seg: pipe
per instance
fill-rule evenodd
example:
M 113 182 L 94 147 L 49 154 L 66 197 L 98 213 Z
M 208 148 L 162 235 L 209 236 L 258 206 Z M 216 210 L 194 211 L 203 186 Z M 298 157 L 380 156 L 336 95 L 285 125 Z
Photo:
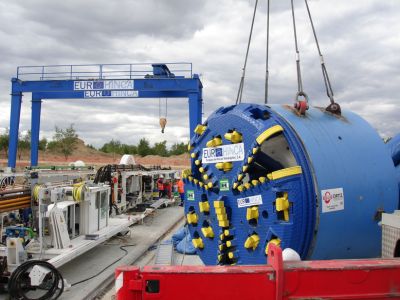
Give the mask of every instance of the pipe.
M 6 200 L 0 200 L 0 206 L 9 204 L 12 203 L 10 204 L 17 202 L 24 201 L 28 200 L 31 201 L 31 197 L 30 196 L 26 196 L 26 197 L 17 198 Z
M 17 193 L 25 193 L 25 192 L 30 194 L 30 189 L 11 189 L 13 190 L 8 190 L 0 191 L 0 196 L 5 195 Z

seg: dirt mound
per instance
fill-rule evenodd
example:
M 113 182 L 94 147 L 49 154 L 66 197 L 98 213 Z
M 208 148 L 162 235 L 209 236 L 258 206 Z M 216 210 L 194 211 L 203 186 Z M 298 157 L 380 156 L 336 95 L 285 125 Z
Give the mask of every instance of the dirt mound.
M 39 165 L 67 165 L 78 160 L 82 160 L 87 165 L 92 165 L 99 166 L 109 164 L 119 164 L 121 157 L 119 154 L 105 153 L 89 147 L 83 141 L 79 139 L 76 148 L 71 156 L 70 155 L 66 161 L 62 154 L 50 152 L 51 151 L 39 151 Z M 181 155 L 168 157 L 164 157 L 153 155 L 142 157 L 138 155 L 134 155 L 135 161 L 137 164 L 141 164 L 147 166 L 153 166 L 158 165 L 166 167 L 171 166 L 172 168 L 181 169 L 188 168 L 190 164 L 189 155 L 186 153 Z M 21 159 L 17 160 L 17 167 L 24 167 L 30 165 L 30 151 L 24 151 L 21 155 Z M 7 159 L 0 155 L 0 167 L 7 167 Z

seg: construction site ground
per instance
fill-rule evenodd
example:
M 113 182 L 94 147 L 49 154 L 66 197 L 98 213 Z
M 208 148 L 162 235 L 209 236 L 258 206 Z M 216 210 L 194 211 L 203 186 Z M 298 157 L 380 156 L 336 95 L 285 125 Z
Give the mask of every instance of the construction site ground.
M 104 299 L 112 299 L 115 267 L 123 265 L 145 265 L 150 263 L 155 252 L 154 250 L 149 250 L 161 240 L 167 236 L 171 236 L 176 229 L 183 225 L 183 208 L 178 206 L 170 206 L 170 207 L 159 209 L 146 217 L 143 221 L 131 226 L 128 234 L 121 236 L 117 236 L 98 246 L 68 263 L 64 265 L 59 269 L 69 284 L 73 284 L 97 274 L 107 266 L 110 265 L 106 270 L 97 276 L 91 279 L 66 289 L 60 298 L 62 300 L 100 299 L 103 295 L 109 291 L 110 297 Z M 125 245 L 128 252 L 127 254 L 119 248 Z M 116 264 L 109 265 L 120 257 L 122 257 Z

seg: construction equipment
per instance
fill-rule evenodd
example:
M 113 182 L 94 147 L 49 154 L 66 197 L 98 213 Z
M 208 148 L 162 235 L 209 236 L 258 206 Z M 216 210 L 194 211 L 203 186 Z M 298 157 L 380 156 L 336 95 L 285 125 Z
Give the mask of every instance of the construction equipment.
M 103 98 L 107 99 L 118 98 L 189 98 L 189 125 L 193 132 L 197 123 L 201 122 L 202 108 L 202 84 L 198 75 L 192 73 L 192 63 L 151 64 L 139 63 L 137 64 L 109 64 L 87 65 L 61 65 L 39 66 L 18 66 L 16 76 L 11 79 L 12 87 L 10 123 L 9 155 L 8 166 L 15 169 L 18 143 L 18 135 L 21 106 L 23 93 L 32 93 L 31 154 L 31 166 L 38 166 L 38 148 L 42 100 L 51 99 L 86 99 L 86 100 Z
M 206 299 L 274 299 L 278 300 L 287 299 L 373 299 L 400 298 L 400 293 L 398 289 L 400 282 L 400 263 L 399 259 L 344 260 L 301 262 L 283 262 L 281 249 L 273 245 L 269 251 L 269 265 L 261 266 L 233 266 L 215 267 L 193 266 L 149 266 L 142 269 L 133 266 L 117 267 L 115 275 L 116 300 L 181 299 L 201 300 Z
M 190 141 L 192 157 L 192 173 L 184 179 L 186 196 L 185 209 L 191 235 L 199 255 L 205 264 L 264 264 L 270 244 L 296 250 L 303 259 L 326 259 L 379 257 L 381 229 L 378 223 L 381 219 L 382 212 L 393 212 L 399 205 L 399 190 L 395 167 L 386 145 L 370 125 L 354 113 L 343 110 L 341 116 L 328 112 L 324 109 L 310 107 L 305 116 L 291 106 L 279 105 L 264 106 L 249 104 L 240 104 L 236 106 L 223 107 L 214 112 L 200 127 L 204 128 Z M 218 145 L 209 142 L 219 140 Z M 206 203 L 209 209 L 204 209 Z

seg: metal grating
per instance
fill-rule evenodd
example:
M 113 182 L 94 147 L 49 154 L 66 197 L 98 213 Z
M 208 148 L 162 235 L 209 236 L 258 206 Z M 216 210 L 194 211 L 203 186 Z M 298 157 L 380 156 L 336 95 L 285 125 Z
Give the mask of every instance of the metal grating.
M 154 264 L 157 265 L 161 265 L 168 266 L 173 265 L 173 258 L 174 254 L 173 243 L 170 241 L 163 241 L 158 246 Z

